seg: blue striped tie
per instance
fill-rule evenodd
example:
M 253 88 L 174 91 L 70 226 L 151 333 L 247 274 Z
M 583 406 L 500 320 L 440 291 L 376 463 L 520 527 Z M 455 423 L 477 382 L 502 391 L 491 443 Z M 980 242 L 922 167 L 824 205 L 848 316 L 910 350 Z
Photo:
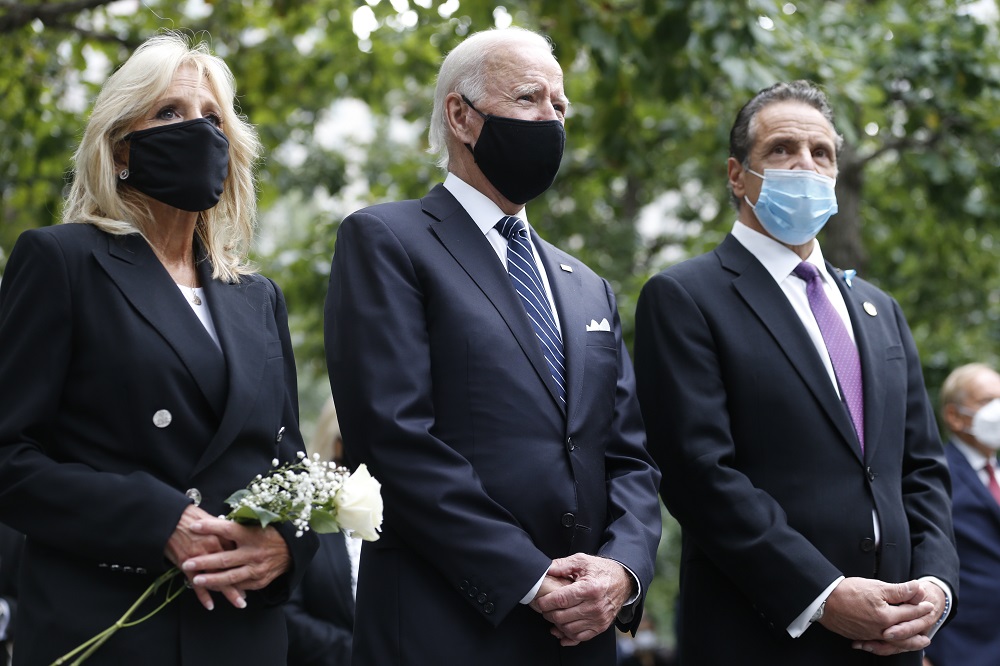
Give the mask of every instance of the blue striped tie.
M 523 222 L 515 216 L 505 216 L 495 226 L 499 233 L 508 240 L 507 267 L 513 286 L 521 298 L 529 319 L 541 345 L 542 352 L 557 386 L 559 399 L 565 404 L 566 398 L 563 344 L 529 243 L 528 235 Z

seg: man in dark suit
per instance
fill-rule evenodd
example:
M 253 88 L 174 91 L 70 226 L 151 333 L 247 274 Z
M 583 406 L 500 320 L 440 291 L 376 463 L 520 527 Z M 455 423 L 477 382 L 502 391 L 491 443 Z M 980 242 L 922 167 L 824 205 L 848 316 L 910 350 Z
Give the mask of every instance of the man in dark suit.
M 364 545 L 359 576 L 354 649 L 354 664 L 612 664 L 616 656 L 613 624 L 634 631 L 651 577 L 660 528 L 656 487 L 660 476 L 646 453 L 630 361 L 623 344 L 615 299 L 607 282 L 524 227 L 524 204 L 550 186 L 562 157 L 565 106 L 561 70 L 546 39 L 528 31 L 508 28 L 475 34 L 447 55 L 439 73 L 431 126 L 431 146 L 443 155 L 449 177 L 422 199 L 374 206 L 349 216 L 339 230 L 326 307 L 326 357 L 350 462 L 365 462 L 382 485 L 386 517 L 381 540 Z
M 637 384 L 651 451 L 664 473 L 660 495 L 683 528 L 679 613 L 679 648 L 681 664 L 919 664 L 921 650 L 955 599 L 958 569 L 950 522 L 947 471 L 912 336 L 896 301 L 852 273 L 838 271 L 824 261 L 815 235 L 836 208 L 834 187 L 840 143 L 824 94 L 801 80 L 765 88 L 742 108 L 731 131 L 728 180 L 739 215 L 731 234 L 711 252 L 672 267 L 652 278 L 642 290 L 635 319 Z M 881 660 L 874 655 L 905 654 Z
M 17 583 L 24 540 L 23 535 L 0 522 L 0 666 L 8 665 L 13 644 L 12 638 L 17 614 Z
M 997 451 L 1000 447 L 1000 374 L 987 365 L 975 363 L 956 368 L 944 382 L 941 391 L 941 414 L 951 438 L 945 448 L 952 481 L 953 519 L 958 551 L 961 563 L 959 577 L 962 594 L 962 612 L 936 635 L 925 653 L 934 666 L 992 666 L 1000 662 L 1000 484 L 997 479 Z

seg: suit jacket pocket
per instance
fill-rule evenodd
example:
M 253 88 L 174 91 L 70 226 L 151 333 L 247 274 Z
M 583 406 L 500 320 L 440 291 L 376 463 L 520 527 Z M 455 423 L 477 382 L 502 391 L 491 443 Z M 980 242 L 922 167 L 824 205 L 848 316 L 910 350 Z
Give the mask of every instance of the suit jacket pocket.
M 613 331 L 587 331 L 585 337 L 587 347 L 588 346 L 597 346 L 606 347 L 614 349 L 617 348 L 617 344 L 614 333 Z
M 887 347 L 885 351 L 885 358 L 887 361 L 899 358 L 900 359 L 905 358 L 904 350 L 902 345 L 892 345 Z
M 283 353 L 281 341 L 276 339 L 268 342 L 266 348 L 266 360 L 283 357 Z

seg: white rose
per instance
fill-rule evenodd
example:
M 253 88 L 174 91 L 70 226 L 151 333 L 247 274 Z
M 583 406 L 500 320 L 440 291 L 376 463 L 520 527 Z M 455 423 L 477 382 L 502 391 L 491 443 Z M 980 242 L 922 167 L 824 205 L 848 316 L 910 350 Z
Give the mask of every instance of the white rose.
M 335 501 L 338 522 L 341 528 L 366 541 L 378 540 L 383 517 L 383 503 L 380 493 L 381 484 L 368 472 L 366 465 L 361 464 L 355 472 L 350 475 L 336 494 Z

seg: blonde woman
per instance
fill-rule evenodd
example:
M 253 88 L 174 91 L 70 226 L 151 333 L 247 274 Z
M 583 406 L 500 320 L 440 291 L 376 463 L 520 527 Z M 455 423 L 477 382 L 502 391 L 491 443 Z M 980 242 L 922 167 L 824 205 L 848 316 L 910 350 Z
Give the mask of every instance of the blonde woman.
M 297 539 L 282 528 L 247 528 L 215 517 L 228 512 L 224 499 L 270 467 L 273 458 L 291 459 L 300 447 L 294 366 L 283 296 L 273 281 L 255 274 L 246 260 L 256 217 L 252 168 L 261 148 L 253 128 L 236 113 L 233 76 L 223 61 L 175 33 L 150 38 L 108 79 L 96 101 L 75 159 L 74 177 L 61 225 L 25 232 L 12 250 L 0 292 L 0 521 L 27 534 L 15 646 L 20 664 L 47 664 L 117 620 L 157 576 L 172 566 L 181 567 L 192 589 L 147 622 L 117 632 L 89 664 L 284 664 L 286 648 L 282 603 L 316 547 L 314 538 Z

